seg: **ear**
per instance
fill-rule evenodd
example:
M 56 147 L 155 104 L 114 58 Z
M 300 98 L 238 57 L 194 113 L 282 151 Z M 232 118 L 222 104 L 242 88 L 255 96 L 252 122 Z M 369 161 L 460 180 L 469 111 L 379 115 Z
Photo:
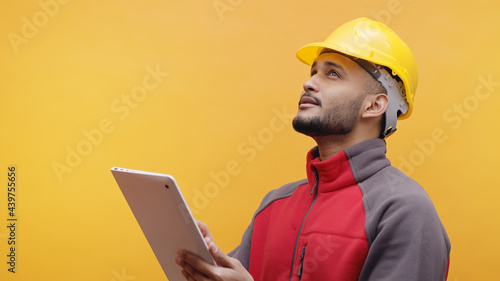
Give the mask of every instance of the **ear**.
M 363 110 L 361 117 L 364 118 L 372 118 L 382 116 L 388 108 L 389 104 L 388 96 L 387 95 L 383 93 L 378 93 L 380 94 L 369 95 L 365 98 Z

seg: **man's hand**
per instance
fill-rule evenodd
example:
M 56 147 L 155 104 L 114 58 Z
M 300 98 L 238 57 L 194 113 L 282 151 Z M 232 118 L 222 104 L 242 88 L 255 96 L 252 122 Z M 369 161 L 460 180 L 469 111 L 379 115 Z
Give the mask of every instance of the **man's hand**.
M 208 246 L 210 252 L 214 258 L 218 265 L 219 266 L 215 266 L 206 262 L 198 256 L 191 253 L 185 250 L 179 250 L 176 260 L 177 264 L 182 267 L 182 273 L 186 280 L 193 281 L 211 280 L 218 281 L 248 281 L 253 281 L 253 278 L 237 259 L 232 258 L 221 252 L 213 240 L 206 224 L 197 221 L 197 224 Z

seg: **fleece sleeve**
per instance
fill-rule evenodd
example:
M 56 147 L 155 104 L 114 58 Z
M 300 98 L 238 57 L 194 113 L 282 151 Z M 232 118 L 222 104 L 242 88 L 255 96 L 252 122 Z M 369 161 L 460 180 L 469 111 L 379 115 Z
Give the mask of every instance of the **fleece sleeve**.
M 364 201 L 366 216 L 366 232 L 369 245 L 369 250 L 359 278 L 360 281 L 398 281 L 402 280 L 409 281 L 442 281 L 446 280 L 448 270 L 450 246 L 450 242 L 431 200 L 419 185 L 404 176 L 398 178 L 399 174 L 392 174 L 388 183 L 386 174 L 384 181 L 390 185 L 386 191 L 378 192 L 370 190 L 371 186 L 363 185 L 365 196 Z
M 252 222 L 248 227 L 244 233 L 242 239 L 241 244 L 231 251 L 228 255 L 239 260 L 248 271 L 250 259 L 251 239 L 253 227 L 253 219 Z

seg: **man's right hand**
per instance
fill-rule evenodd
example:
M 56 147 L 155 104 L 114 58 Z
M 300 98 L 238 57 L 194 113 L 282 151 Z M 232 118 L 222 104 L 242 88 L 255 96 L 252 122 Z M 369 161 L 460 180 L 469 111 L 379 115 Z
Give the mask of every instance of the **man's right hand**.
M 207 280 L 222 281 L 253 281 L 252 277 L 249 273 L 238 260 L 228 256 L 219 250 L 212 237 L 206 224 L 198 221 L 196 222 L 208 246 L 210 252 L 219 266 L 215 266 L 208 263 L 198 256 L 186 250 L 182 249 L 178 251 L 178 255 L 176 259 L 177 264 L 182 267 L 182 273 L 186 280 L 190 280 L 203 281 Z

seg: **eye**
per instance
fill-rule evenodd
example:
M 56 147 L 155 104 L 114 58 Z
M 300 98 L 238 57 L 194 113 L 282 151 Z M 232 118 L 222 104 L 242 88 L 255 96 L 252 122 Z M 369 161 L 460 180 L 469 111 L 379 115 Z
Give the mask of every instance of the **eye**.
M 328 73 L 329 76 L 337 76 L 338 78 L 339 75 L 336 71 L 332 70 L 331 69 Z
M 315 75 L 317 72 L 317 70 L 311 70 L 311 77 Z

